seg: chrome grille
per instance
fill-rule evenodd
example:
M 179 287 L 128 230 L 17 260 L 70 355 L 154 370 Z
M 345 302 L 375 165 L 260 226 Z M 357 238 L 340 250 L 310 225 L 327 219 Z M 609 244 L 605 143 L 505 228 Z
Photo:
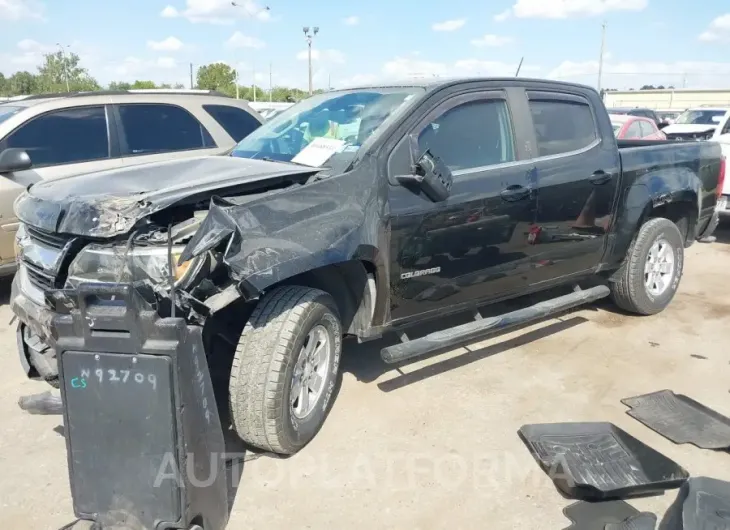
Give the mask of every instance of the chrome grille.
M 28 280 L 36 287 L 42 290 L 61 288 L 65 280 L 64 274 L 57 273 L 52 270 L 48 270 L 35 264 L 24 258 L 22 261 L 26 269 Z M 39 245 L 51 249 L 56 250 L 60 253 L 66 249 L 68 244 L 73 238 L 72 236 L 67 236 L 51 233 L 30 227 L 26 225 L 25 230 L 28 238 Z

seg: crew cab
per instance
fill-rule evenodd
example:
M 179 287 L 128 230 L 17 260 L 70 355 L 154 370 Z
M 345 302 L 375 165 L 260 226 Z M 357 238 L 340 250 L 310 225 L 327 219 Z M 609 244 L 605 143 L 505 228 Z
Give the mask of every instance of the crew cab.
M 384 362 L 399 363 L 609 295 L 621 309 L 644 316 L 661 312 L 673 299 L 685 266 L 684 249 L 707 232 L 716 213 L 718 182 L 724 167 L 719 145 L 711 142 L 617 141 L 599 94 L 591 87 L 551 81 L 508 78 L 441 80 L 337 90 L 315 95 L 282 112 L 243 139 L 229 156 L 190 158 L 35 183 L 15 204 L 22 223 L 18 240 L 21 267 L 12 287 L 11 306 L 19 321 L 20 359 L 29 376 L 59 383 L 69 423 L 86 422 L 89 432 L 71 429 L 67 442 L 79 467 L 110 433 L 99 425 L 110 425 L 118 451 L 133 451 L 148 439 L 138 435 L 150 417 L 147 408 L 124 407 L 124 421 L 114 419 L 122 401 L 143 399 L 112 378 L 120 366 L 157 371 L 150 358 L 166 358 L 154 381 L 168 380 L 176 391 L 148 394 L 153 403 L 170 399 L 183 418 L 204 406 L 203 424 L 212 430 L 209 384 L 235 432 L 250 445 L 283 455 L 298 452 L 316 435 L 331 408 L 337 384 L 344 336 L 368 341 L 396 331 L 402 342 L 381 349 Z M 574 287 L 570 294 L 495 318 L 480 318 L 480 306 L 558 286 Z M 471 311 L 475 321 L 421 337 L 408 337 L 406 329 L 428 320 L 437 328 L 445 315 Z M 95 402 L 83 401 L 84 413 L 74 413 L 80 388 L 94 392 Z M 187 447 L 182 437 L 199 441 L 202 431 L 185 428 L 172 438 Z M 144 475 L 132 457 L 115 473 Z M 128 499 L 106 476 L 94 485 Z M 96 505 L 80 512 L 96 514 L 112 508 Z M 117 388 L 108 409 L 100 396 Z

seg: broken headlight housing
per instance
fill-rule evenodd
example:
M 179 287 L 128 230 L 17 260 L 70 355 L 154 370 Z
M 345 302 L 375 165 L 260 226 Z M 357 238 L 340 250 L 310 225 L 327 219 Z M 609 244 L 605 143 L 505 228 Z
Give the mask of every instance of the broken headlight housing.
M 169 252 L 167 246 L 149 246 L 128 248 L 124 246 L 110 246 L 91 244 L 80 251 L 69 266 L 66 284 L 66 288 L 75 288 L 82 283 L 132 283 L 138 281 L 147 281 L 155 285 L 160 284 L 169 285 L 170 279 Z M 182 286 L 197 274 L 205 257 L 198 257 L 178 265 L 178 260 L 185 245 L 176 245 L 171 248 L 172 260 L 172 273 L 176 286 Z

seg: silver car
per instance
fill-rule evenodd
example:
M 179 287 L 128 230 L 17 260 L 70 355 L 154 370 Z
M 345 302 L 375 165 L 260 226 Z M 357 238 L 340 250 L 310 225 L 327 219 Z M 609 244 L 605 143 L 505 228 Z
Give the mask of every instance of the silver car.
M 13 211 L 13 204 L 17 196 L 30 185 L 42 179 L 50 179 L 156 161 L 225 153 L 262 123 L 263 118 L 245 102 L 207 91 L 130 90 L 124 91 L 31 96 L 0 104 L 0 276 L 11 274 L 15 271 L 14 237 L 18 224 Z

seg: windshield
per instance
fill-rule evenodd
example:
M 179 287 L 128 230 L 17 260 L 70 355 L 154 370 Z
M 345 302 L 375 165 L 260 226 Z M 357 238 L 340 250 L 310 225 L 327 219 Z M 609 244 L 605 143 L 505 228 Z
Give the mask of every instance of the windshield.
M 716 125 L 727 112 L 723 110 L 687 110 L 678 116 L 675 123 L 680 124 L 701 124 Z
M 23 107 L 13 106 L 2 104 L 0 104 L 0 123 L 1 123 L 23 109 Z
M 351 162 L 365 141 L 373 135 L 376 130 L 402 110 L 413 97 L 425 89 L 418 87 L 402 87 L 398 88 L 379 88 L 332 92 L 319 94 L 302 101 L 278 114 L 241 141 L 232 151 L 231 156 L 297 163 L 321 168 L 334 155 L 346 157 Z

